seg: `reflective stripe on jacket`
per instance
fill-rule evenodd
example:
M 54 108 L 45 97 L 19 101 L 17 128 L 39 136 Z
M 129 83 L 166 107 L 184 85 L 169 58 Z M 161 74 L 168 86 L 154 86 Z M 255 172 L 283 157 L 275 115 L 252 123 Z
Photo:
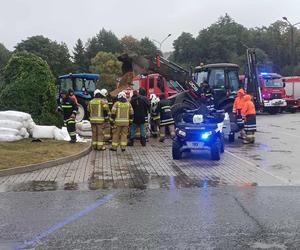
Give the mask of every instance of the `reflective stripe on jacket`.
M 159 103 L 158 105 L 157 112 L 159 112 L 160 116 L 160 126 L 171 125 L 169 124 L 174 124 L 174 120 L 173 119 L 170 105 L 168 100 L 166 99 L 162 99 Z
M 93 123 L 104 123 L 108 118 L 109 112 L 109 108 L 106 100 L 98 98 L 94 98 L 94 99 L 90 101 L 88 106 L 88 110 L 90 114 L 90 122 Z
M 128 102 L 122 102 L 118 101 L 113 105 L 111 113 L 112 115 L 112 120 L 114 120 L 116 124 L 116 125 L 123 126 L 128 126 L 131 121 L 132 123 L 133 109 L 130 103 Z

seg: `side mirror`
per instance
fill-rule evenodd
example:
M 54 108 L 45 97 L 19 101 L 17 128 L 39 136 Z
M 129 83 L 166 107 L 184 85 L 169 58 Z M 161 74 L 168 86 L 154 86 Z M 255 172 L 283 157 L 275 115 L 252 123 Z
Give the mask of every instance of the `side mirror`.
M 283 82 L 283 88 L 287 87 L 286 86 L 286 84 L 284 80 Z

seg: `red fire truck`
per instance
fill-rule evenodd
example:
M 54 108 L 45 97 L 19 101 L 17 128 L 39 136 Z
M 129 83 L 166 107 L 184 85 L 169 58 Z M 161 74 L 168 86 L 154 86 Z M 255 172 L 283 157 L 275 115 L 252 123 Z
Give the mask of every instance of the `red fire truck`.
M 293 113 L 297 111 L 299 109 L 300 105 L 300 76 L 291 76 L 289 77 L 284 77 L 283 76 L 282 81 L 285 85 L 286 98 L 285 99 L 287 103 L 287 111 L 289 111 Z

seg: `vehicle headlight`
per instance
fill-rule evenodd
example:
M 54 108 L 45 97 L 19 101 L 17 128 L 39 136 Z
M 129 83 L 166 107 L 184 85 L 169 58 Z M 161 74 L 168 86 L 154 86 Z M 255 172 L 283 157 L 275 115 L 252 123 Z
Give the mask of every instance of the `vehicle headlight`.
M 207 131 L 209 132 L 205 132 L 201 134 L 201 139 L 203 140 L 207 140 L 212 133 L 211 131 Z
M 176 131 L 178 136 L 185 137 L 186 137 L 186 132 L 182 130 L 178 129 Z

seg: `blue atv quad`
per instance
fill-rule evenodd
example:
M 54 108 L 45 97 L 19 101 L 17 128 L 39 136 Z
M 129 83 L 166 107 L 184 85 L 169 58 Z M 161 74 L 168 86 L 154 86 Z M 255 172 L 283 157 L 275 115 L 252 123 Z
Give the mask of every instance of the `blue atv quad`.
M 211 160 L 220 160 L 220 156 L 224 151 L 224 135 L 223 131 L 224 121 L 225 115 L 224 110 L 216 110 L 210 111 L 205 108 L 207 107 L 200 107 L 199 109 L 193 110 L 185 110 L 182 116 L 182 120 L 176 124 L 176 135 L 173 141 L 172 146 L 172 156 L 174 160 L 178 160 L 182 158 L 182 154 L 185 152 L 197 151 L 202 150 L 210 150 Z

